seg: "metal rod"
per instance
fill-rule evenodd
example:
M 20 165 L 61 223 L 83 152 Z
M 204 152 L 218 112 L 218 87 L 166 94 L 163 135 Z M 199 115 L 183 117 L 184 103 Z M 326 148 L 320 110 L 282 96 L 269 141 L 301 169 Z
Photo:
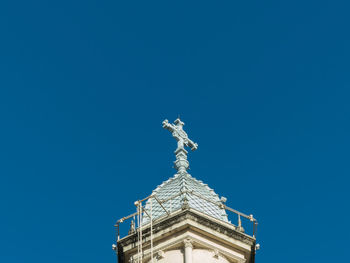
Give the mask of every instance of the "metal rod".
M 186 191 L 188 190 L 181 192 L 170 197 L 166 199 L 162 200 L 161 199 L 161 203 L 164 203 L 172 199 L 185 193 L 189 191 Z
M 239 215 L 251 220 L 252 218 L 252 217 L 240 212 L 236 210 L 226 206 L 225 204 L 224 207 L 224 208 Z M 254 217 L 253 220 L 254 221 L 255 221 Z
M 115 251 L 117 255 L 116 260 L 117 263 L 118 263 L 119 259 L 117 258 L 119 258 L 118 251 L 118 242 L 120 238 L 119 231 L 119 223 L 118 223 L 114 226 L 116 226 L 116 244 L 117 244 L 115 248 Z
M 165 208 L 157 197 L 158 196 L 154 196 L 155 199 L 165 211 L 169 216 L 170 214 Z
M 215 205 L 218 206 L 219 206 L 219 204 L 213 201 L 198 194 L 193 191 L 188 191 L 188 193 L 196 196 Z
M 152 199 L 150 199 L 150 209 L 151 213 L 150 222 L 151 226 L 150 224 L 151 238 L 151 258 L 152 262 L 151 260 L 152 263 L 154 262 L 153 255 L 153 222 L 152 213 L 153 215 L 152 211 L 153 213 L 152 208 L 153 208 Z
M 151 195 L 147 196 L 147 197 L 143 199 L 138 201 L 139 202 L 143 202 L 152 197 L 154 196 Z
M 152 217 L 150 216 L 145 208 L 141 207 L 143 212 L 145 212 L 150 219 Z
M 142 202 L 139 203 L 140 215 L 140 249 L 141 263 L 142 263 L 143 253 L 142 249 L 143 250 L 142 244 L 143 246 L 142 225 Z
M 140 231 L 139 226 L 140 225 L 139 222 L 140 224 L 139 217 L 139 206 L 137 206 L 137 229 L 136 228 L 137 234 L 137 241 L 138 239 L 137 248 L 137 257 L 139 257 L 140 245 L 140 238 L 139 229 Z M 137 263 L 139 261 L 138 259 Z
M 122 218 L 117 221 L 117 223 L 121 223 L 126 220 L 138 214 L 137 213 L 137 212 L 134 213 L 128 216 Z
M 258 222 L 256 221 L 254 221 L 253 226 L 253 237 L 256 237 L 257 228 Z

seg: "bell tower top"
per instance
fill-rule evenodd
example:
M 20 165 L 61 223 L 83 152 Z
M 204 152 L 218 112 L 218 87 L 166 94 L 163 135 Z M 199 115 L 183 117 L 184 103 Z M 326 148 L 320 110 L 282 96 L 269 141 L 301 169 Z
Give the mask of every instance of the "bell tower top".
M 135 201 L 136 212 L 120 219 L 116 222 L 117 244 L 112 247 L 118 252 L 118 263 L 151 263 L 155 262 L 162 263 L 170 262 L 187 263 L 203 262 L 212 263 L 255 263 L 255 252 L 259 247 L 256 243 L 255 232 L 256 234 L 257 221 L 252 215 L 248 215 L 226 206 L 226 198 L 220 197 L 206 184 L 190 175 L 187 171 L 189 164 L 185 147 L 189 147 L 193 151 L 198 148 L 198 144 L 192 141 L 183 129 L 184 123 L 178 117 L 173 124 L 164 119 L 161 126 L 171 132 L 177 143 L 175 153 L 176 159 L 174 163 L 177 173 L 166 181 L 162 182 L 148 197 Z M 132 219 L 128 235 L 120 239 L 119 226 L 125 220 Z M 253 223 L 252 235 L 248 234 L 243 227 L 241 217 Z M 238 224 L 234 225 L 228 218 L 226 211 L 233 212 Z

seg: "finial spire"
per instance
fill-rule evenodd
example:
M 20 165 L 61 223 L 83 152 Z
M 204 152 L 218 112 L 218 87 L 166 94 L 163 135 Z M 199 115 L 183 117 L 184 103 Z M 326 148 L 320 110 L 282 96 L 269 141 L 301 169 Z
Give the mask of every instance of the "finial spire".
M 177 140 L 177 148 L 175 151 L 176 159 L 175 163 L 175 167 L 179 174 L 180 173 L 186 173 L 186 171 L 189 167 L 189 163 L 187 160 L 187 153 L 189 153 L 185 150 L 184 146 L 190 147 L 192 151 L 196 150 L 198 148 L 198 144 L 189 139 L 187 133 L 183 130 L 183 126 L 186 124 L 179 119 L 181 118 L 177 118 L 174 122 L 174 124 L 170 124 L 168 120 L 167 119 L 163 121 L 163 127 L 171 132 L 172 132 L 173 137 Z

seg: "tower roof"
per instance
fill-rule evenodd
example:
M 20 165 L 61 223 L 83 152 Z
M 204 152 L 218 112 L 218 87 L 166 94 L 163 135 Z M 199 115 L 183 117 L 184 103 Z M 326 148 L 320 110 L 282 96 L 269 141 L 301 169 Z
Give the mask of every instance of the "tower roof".
M 161 184 L 152 193 L 152 197 L 147 201 L 145 209 L 147 215 L 151 215 L 153 219 L 155 219 L 177 210 L 191 208 L 218 219 L 224 221 L 228 222 L 227 215 L 222 202 L 214 191 L 201 181 L 197 180 L 187 173 L 187 169 L 189 168 L 189 163 L 187 159 L 187 151 L 185 150 L 185 146 L 190 147 L 192 151 L 196 150 L 199 145 L 191 140 L 183 129 L 184 123 L 179 118 L 175 120 L 174 124 L 169 123 L 168 120 L 164 120 L 162 124 L 165 129 L 169 130 L 177 141 L 177 149 L 175 150 L 176 160 L 174 163 L 177 171 L 174 177 L 171 178 Z M 151 220 L 148 216 L 144 216 L 143 223 L 147 223 Z
M 152 196 L 156 196 L 147 200 L 145 209 L 148 215 L 151 210 L 151 203 L 152 205 L 152 218 L 155 219 L 167 214 L 167 213 L 155 199 L 156 198 L 162 202 L 162 206 L 170 213 L 179 209 L 190 208 L 223 221 L 228 222 L 227 214 L 219 197 L 209 186 L 201 181 L 196 179 L 186 172 L 186 173 L 177 174 L 160 185 L 152 192 Z M 147 223 L 150 221 L 148 216 L 144 215 L 143 223 Z

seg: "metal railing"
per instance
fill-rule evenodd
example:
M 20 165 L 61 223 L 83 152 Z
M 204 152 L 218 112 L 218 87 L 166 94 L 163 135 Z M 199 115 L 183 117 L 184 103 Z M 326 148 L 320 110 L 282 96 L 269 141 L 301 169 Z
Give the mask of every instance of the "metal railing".
M 244 232 L 242 225 L 241 217 L 248 219 L 253 225 L 253 233 L 252 235 L 255 239 L 256 235 L 258 222 L 257 221 L 252 214 L 248 215 L 231 208 L 227 206 L 221 202 L 216 202 L 199 194 L 194 191 L 185 190 L 178 193 L 168 198 L 161 200 L 154 194 L 146 197 L 146 198 L 137 201 L 133 204 L 138 207 L 136 212 L 120 219 L 115 223 L 116 231 L 116 238 L 118 242 L 120 239 L 120 224 L 127 220 L 136 216 L 141 216 L 142 213 L 146 214 L 151 220 L 153 224 L 157 221 L 163 218 L 163 216 L 153 219 L 152 217 L 142 204 L 143 202 L 148 200 L 152 197 L 156 201 L 168 216 L 175 211 L 169 211 L 165 208 L 164 204 L 173 199 L 181 195 L 186 194 L 192 195 L 197 197 L 203 200 L 213 204 L 221 208 L 231 212 L 237 215 L 238 219 L 237 226 L 233 225 L 237 231 Z M 141 228 L 144 225 L 141 219 L 138 223 L 137 229 Z M 221 220 L 216 218 L 214 219 Z M 226 223 L 228 222 L 222 221 Z

